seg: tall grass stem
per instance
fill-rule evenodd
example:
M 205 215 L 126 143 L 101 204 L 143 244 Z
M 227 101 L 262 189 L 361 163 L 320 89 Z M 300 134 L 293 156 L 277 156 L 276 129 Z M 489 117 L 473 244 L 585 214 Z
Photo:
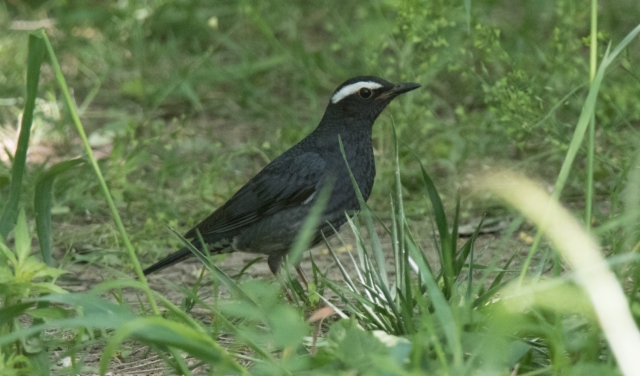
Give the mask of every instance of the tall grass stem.
M 587 170 L 585 208 L 585 225 L 587 229 L 591 229 L 591 222 L 593 206 L 594 184 L 594 170 L 595 136 L 595 110 L 589 123 L 589 129 L 587 151 Z M 590 47 L 590 84 L 592 84 L 595 77 L 597 66 L 597 0 L 591 0 L 591 24 Z
M 587 128 L 595 109 L 598 93 L 604 77 L 606 70 L 623 50 L 640 34 L 640 25 L 637 25 L 610 53 L 610 45 L 607 50 L 597 71 L 584 104 L 564 161 L 555 183 L 552 195 L 554 199 L 559 199 L 567 180 L 576 156 L 579 150 L 585 135 Z M 527 257 L 524 263 L 518 281 L 519 285 L 523 282 L 532 259 L 540 243 L 542 236 L 541 230 L 538 229 L 531 246 Z
M 40 34 L 44 41 L 48 52 L 51 63 L 54 69 L 56 79 L 62 92 L 72 120 L 83 142 L 88 159 L 95 172 L 119 233 L 121 236 L 128 254 L 133 264 L 136 274 L 144 287 L 144 291 L 154 314 L 159 315 L 160 313 L 154 297 L 145 277 L 133 246 L 130 241 L 111 195 L 96 159 L 93 153 L 82 124 L 80 120 L 58 61 L 52 46 L 44 30 L 40 30 Z

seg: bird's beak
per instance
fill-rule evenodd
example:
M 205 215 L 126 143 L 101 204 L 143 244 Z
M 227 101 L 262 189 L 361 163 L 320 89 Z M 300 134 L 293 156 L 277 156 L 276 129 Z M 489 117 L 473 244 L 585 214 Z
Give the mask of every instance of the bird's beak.
M 392 99 L 399 95 L 416 89 L 422 86 L 417 83 L 401 83 L 396 85 L 388 91 L 380 95 L 377 99 Z

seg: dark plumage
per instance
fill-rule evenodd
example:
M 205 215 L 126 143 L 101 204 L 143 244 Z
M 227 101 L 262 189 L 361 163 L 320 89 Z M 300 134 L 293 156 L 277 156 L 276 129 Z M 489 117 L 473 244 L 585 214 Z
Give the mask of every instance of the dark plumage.
M 374 121 L 389 103 L 398 95 L 419 88 L 420 84 L 408 83 L 395 85 L 377 77 L 365 76 L 349 79 L 336 89 L 317 128 L 297 144 L 275 159 L 256 175 L 229 200 L 185 235 L 197 248 L 201 248 L 197 233 L 199 231 L 212 254 L 240 251 L 268 255 L 268 265 L 274 274 L 278 273 L 282 259 L 288 252 L 315 201 L 316 195 L 322 188 L 327 179 L 335 179 L 333 188 L 314 240 L 314 246 L 322 239 L 321 230 L 327 237 L 333 234 L 332 226 L 337 229 L 346 222 L 345 212 L 350 215 L 359 209 L 359 203 L 339 146 L 338 135 L 342 140 L 349 166 L 365 200 L 369 198 L 374 182 L 375 168 L 371 136 Z M 143 274 L 149 274 L 186 259 L 192 254 L 187 248 L 183 248 L 146 269 Z

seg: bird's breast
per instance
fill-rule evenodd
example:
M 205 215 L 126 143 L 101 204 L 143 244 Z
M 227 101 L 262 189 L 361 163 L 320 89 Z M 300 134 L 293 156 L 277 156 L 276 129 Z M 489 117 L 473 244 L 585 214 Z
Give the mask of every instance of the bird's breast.
M 376 172 L 373 153 L 370 136 L 364 139 L 352 140 L 346 138 L 343 142 L 346 158 L 348 162 L 349 169 L 348 170 L 342 154 L 339 150 L 330 159 L 328 175 L 333 175 L 335 178 L 334 186 L 329 206 L 336 208 L 344 208 L 344 210 L 359 210 L 359 205 L 355 191 L 349 173 L 350 169 L 365 200 L 366 201 L 370 195 L 373 185 Z

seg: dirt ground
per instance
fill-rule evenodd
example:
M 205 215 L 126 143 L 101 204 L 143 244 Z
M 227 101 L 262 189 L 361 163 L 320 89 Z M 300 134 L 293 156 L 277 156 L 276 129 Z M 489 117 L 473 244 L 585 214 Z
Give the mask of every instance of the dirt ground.
M 477 264 L 487 265 L 493 262 L 498 266 L 503 265 L 515 252 L 517 255 L 510 269 L 517 270 L 528 250 L 528 245 L 523 233 L 510 239 L 505 244 L 497 232 L 480 234 L 476 242 L 474 259 Z M 112 359 L 110 367 L 110 375 L 160 375 L 167 371 L 164 361 L 146 346 L 133 342 L 123 344 L 120 356 Z M 193 258 L 163 270 L 149 277 L 150 286 L 179 306 L 184 295 L 171 285 L 193 286 L 199 276 L 201 265 L 199 261 Z M 92 266 L 75 264 L 71 269 L 73 280 L 60 282 L 61 287 L 74 292 L 85 292 L 101 282 L 114 278 L 112 272 Z M 326 246 L 321 245 L 305 253 L 300 265 L 309 277 L 311 273 L 311 256 L 321 271 L 328 271 L 328 278 L 333 281 L 342 281 L 342 276 Z M 349 252 L 357 260 L 358 255 L 354 245 L 354 237 L 350 229 L 344 228 L 340 234 L 346 247 L 334 236 L 330 242 L 342 263 L 350 273 L 355 270 Z M 257 255 L 244 253 L 233 253 L 224 256 L 215 264 L 230 275 L 236 274 Z M 269 270 L 265 259 L 253 264 L 246 272 L 244 278 L 255 278 L 273 281 L 274 277 Z M 390 237 L 381 228 L 378 232 L 386 256 L 387 266 L 392 278 L 394 259 Z M 84 362 L 88 366 L 97 368 L 102 352 L 101 346 L 95 346 L 84 351 Z M 428 238 L 417 239 L 423 246 L 432 265 L 438 265 L 434 239 Z M 134 311 L 140 309 L 139 300 L 133 290 L 123 290 L 124 298 Z M 189 314 L 204 322 L 210 322 L 211 318 L 209 312 L 196 306 Z M 223 335 L 216 340 L 223 346 L 233 344 L 233 339 Z M 200 292 L 205 296 L 210 295 L 206 300 L 213 300 L 213 293 L 210 288 L 204 287 Z M 221 299 L 229 298 L 228 292 L 222 287 L 219 292 Z M 188 365 L 196 365 L 198 361 L 188 356 L 185 360 Z M 469 238 L 460 238 L 457 243 L 460 248 Z M 326 289 L 325 298 L 332 299 L 331 292 Z M 204 373 L 206 370 L 195 368 L 194 374 Z M 423 233 L 432 233 L 427 227 Z M 497 254 L 498 248 L 503 253 Z

